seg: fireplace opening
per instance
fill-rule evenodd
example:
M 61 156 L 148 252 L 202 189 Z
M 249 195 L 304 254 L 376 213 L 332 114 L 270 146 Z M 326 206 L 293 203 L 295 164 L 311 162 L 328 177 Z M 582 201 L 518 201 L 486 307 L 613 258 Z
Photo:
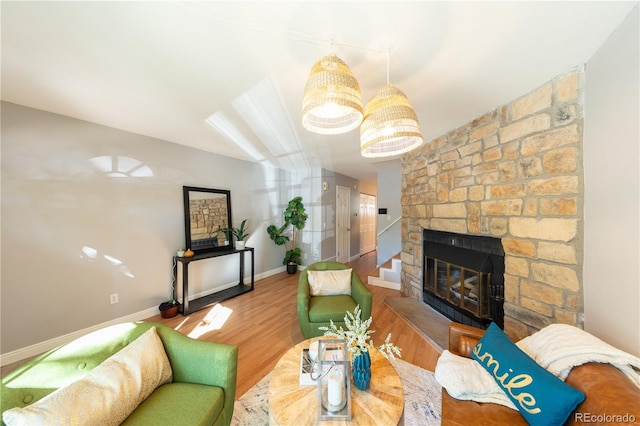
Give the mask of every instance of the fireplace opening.
M 487 328 L 491 322 L 495 322 L 500 328 L 504 328 L 504 253 L 500 239 L 492 237 L 458 234 L 424 229 L 423 234 L 423 301 L 453 321 L 481 328 Z

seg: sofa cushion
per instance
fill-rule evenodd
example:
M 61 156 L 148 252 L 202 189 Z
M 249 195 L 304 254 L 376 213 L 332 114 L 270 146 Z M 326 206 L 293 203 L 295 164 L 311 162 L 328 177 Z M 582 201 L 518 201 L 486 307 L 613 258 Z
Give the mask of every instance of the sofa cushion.
M 351 295 L 351 282 L 352 268 L 339 270 L 320 270 L 322 271 L 311 270 L 307 271 L 309 285 L 310 295 L 315 296 L 346 295 Z
M 138 405 L 160 385 L 172 381 L 172 369 L 161 341 L 154 326 L 148 330 L 137 339 L 93 369 L 82 378 L 48 395 L 42 399 L 26 407 L 8 410 L 3 413 L 3 420 L 7 425 L 18 424 L 81 424 L 114 425 L 120 424 Z
M 473 349 L 471 356 L 483 366 L 492 376 L 525 418 L 530 425 L 563 425 L 574 410 L 585 398 L 584 393 L 568 385 L 540 366 L 509 339 L 499 327 L 492 323 L 483 337 Z
M 224 404 L 224 392 L 222 388 L 212 386 L 189 383 L 179 383 L 175 382 L 160 386 L 126 419 L 123 425 L 133 424 L 138 425 L 168 426 L 181 425 L 209 425 L 213 424 L 222 411 Z
M 313 323 L 333 321 L 343 323 L 345 315 L 347 311 L 352 311 L 356 308 L 356 303 L 351 296 L 339 295 L 337 296 L 311 297 L 309 304 L 309 321 Z

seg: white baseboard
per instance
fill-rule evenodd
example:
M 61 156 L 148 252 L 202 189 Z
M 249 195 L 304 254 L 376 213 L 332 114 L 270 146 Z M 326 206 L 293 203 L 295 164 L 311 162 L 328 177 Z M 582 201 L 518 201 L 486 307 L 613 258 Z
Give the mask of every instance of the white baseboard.
M 397 282 L 388 281 L 380 279 L 376 277 L 369 276 L 367 284 L 395 290 L 401 290 L 401 284 Z
M 286 266 L 282 266 L 268 271 L 266 271 L 260 274 L 255 275 L 255 281 L 269 277 L 278 273 L 286 271 Z M 250 275 L 249 277 L 245 277 L 245 283 L 251 282 L 250 281 Z
M 128 322 L 141 321 L 145 319 L 159 314 L 158 307 L 153 307 L 83 329 L 79 330 L 23 348 L 6 353 L 0 354 L 0 367 L 29 358 L 36 356 L 97 330 L 113 325 Z M 260 274 L 256 274 L 254 278 L 256 281 L 284 271 L 287 269 L 283 266 Z M 230 285 L 226 285 L 191 296 L 190 299 L 204 296 L 236 284 Z M 250 283 L 251 277 L 249 276 L 244 279 L 245 285 Z
M 144 319 L 158 314 L 158 306 L 154 307 L 119 318 L 102 323 L 39 343 L 0 355 L 0 365 L 2 366 L 23 360 L 27 358 L 33 357 L 70 342 L 80 337 L 103 328 L 113 325 L 128 322 L 140 321 Z

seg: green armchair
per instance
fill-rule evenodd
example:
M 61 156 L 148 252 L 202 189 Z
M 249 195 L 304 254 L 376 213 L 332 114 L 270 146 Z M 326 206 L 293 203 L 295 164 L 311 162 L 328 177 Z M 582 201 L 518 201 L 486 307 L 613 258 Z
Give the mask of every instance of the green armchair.
M 185 424 L 196 425 L 230 425 L 235 401 L 238 348 L 233 345 L 193 339 L 162 324 L 150 322 L 134 322 L 114 325 L 86 335 L 36 358 L 13 371 L 3 378 L 0 390 L 2 412 L 15 407 L 23 407 L 80 378 L 155 325 L 169 360 L 173 373 L 173 382 L 159 387 L 130 414 L 123 424 L 142 424 L 165 425 Z
M 361 310 L 361 319 L 366 320 L 371 316 L 373 294 L 363 283 L 357 273 L 353 271 L 351 277 L 351 295 L 311 296 L 308 278 L 308 271 L 340 270 L 349 269 L 349 266 L 339 262 L 331 261 L 324 261 L 309 265 L 300 274 L 297 298 L 297 309 L 300 327 L 303 335 L 306 339 L 323 335 L 325 333 L 317 328 L 324 326 L 329 326 L 331 320 L 338 326 L 345 327 L 344 318 L 347 311 L 353 311 L 358 304 Z

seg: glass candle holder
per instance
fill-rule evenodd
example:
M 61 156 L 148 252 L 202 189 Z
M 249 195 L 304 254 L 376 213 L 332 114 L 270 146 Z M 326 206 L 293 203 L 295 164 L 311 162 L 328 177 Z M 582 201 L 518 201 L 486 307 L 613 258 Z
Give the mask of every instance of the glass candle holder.
M 348 360 L 348 348 L 345 340 L 324 339 L 320 339 L 312 343 L 317 343 L 317 347 L 310 348 L 308 356 L 312 359 L 311 350 L 316 352 L 311 362 L 312 365 L 310 369 L 311 372 L 310 379 L 315 382 L 322 376 L 326 374 L 331 361 L 343 361 Z
M 351 420 L 351 394 L 350 361 L 320 361 L 321 368 L 327 372 L 318 379 L 318 421 L 333 420 Z
M 347 355 L 348 351 L 346 341 L 342 340 L 327 340 L 323 339 L 318 342 L 318 353 L 316 361 L 319 373 L 317 378 L 318 396 L 318 421 L 331 420 L 351 420 L 351 390 L 350 369 L 351 365 Z

